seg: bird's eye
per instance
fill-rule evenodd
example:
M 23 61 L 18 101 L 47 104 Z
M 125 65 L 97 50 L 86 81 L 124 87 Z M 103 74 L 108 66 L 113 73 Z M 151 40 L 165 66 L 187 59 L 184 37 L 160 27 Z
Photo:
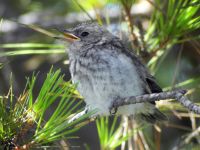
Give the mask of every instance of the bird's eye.
M 87 32 L 82 32 L 81 35 L 83 37 L 87 36 L 88 35 L 90 34 Z

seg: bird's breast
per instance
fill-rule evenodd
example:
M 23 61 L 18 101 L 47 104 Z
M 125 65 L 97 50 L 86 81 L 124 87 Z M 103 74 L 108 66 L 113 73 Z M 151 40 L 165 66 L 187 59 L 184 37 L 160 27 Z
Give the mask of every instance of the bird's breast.
M 83 97 L 84 97 L 87 104 L 96 107 L 100 109 L 106 109 L 108 112 L 108 108 L 114 99 L 120 97 L 125 97 L 137 95 L 141 95 L 143 91 L 141 87 L 141 81 L 137 72 L 136 68 L 133 64 L 131 59 L 126 56 L 122 54 L 111 54 L 107 52 L 102 52 L 97 54 L 93 54 L 92 57 L 83 57 L 76 59 L 70 60 L 70 70 L 72 77 L 73 83 L 78 83 L 78 90 Z

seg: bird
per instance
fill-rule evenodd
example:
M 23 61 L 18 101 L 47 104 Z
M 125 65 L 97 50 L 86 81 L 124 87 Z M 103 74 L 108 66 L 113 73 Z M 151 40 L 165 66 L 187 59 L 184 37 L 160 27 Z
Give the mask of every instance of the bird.
M 79 24 L 72 28 L 64 29 L 61 31 L 64 36 L 64 40 L 68 42 L 69 46 L 67 49 L 69 60 L 69 68 L 73 84 L 77 84 L 77 89 L 85 101 L 87 110 L 91 111 L 96 109 L 95 116 L 111 116 L 111 107 L 116 99 L 126 98 L 132 96 L 137 96 L 145 94 L 156 93 L 162 92 L 162 90 L 156 82 L 155 78 L 150 74 L 148 70 L 137 55 L 128 49 L 121 39 L 114 35 L 106 29 L 106 27 L 102 26 L 95 22 L 86 22 Z M 156 108 L 155 103 L 146 102 L 144 103 L 139 103 L 121 106 L 119 106 L 115 113 L 117 115 L 123 115 L 132 116 L 137 119 L 151 123 L 154 123 L 158 121 L 163 121 L 168 118 Z

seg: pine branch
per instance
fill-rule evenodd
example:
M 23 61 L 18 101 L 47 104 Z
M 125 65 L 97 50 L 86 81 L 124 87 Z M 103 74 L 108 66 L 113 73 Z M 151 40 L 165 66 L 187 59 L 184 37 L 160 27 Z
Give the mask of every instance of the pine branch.
M 115 114 L 117 111 L 118 107 L 126 105 L 134 104 L 138 103 L 151 102 L 155 101 L 164 100 L 174 99 L 178 101 L 185 107 L 189 110 L 197 114 L 200 114 L 200 106 L 196 104 L 195 104 L 188 99 L 185 95 L 187 92 L 187 90 L 173 90 L 175 91 L 171 91 L 158 93 L 147 94 L 139 96 L 133 96 L 125 98 L 115 100 L 110 108 L 110 114 Z M 88 113 L 88 109 L 86 107 L 86 109 L 76 115 L 69 120 L 69 124 L 70 123 L 76 120 L 87 113 Z
M 172 91 L 157 93 L 147 94 L 139 96 L 133 96 L 121 99 L 117 99 L 112 103 L 114 104 L 110 107 L 110 111 L 112 115 L 113 113 L 113 109 L 115 114 L 116 112 L 118 107 L 121 106 L 133 104 L 146 102 L 150 102 L 162 100 L 174 99 L 178 101 L 185 107 L 191 111 L 197 114 L 200 114 L 200 106 L 191 102 L 185 95 L 187 91 L 185 90 L 175 90 L 177 91 Z

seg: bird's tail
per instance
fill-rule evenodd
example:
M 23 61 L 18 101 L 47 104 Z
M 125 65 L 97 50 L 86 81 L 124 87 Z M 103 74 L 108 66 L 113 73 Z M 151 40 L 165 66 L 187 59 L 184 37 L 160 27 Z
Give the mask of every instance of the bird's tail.
M 136 119 L 137 119 L 148 122 L 153 124 L 154 123 L 161 121 L 165 121 L 168 120 L 167 116 L 165 115 L 156 108 L 154 106 L 153 110 L 147 113 L 142 113 L 138 114 Z

